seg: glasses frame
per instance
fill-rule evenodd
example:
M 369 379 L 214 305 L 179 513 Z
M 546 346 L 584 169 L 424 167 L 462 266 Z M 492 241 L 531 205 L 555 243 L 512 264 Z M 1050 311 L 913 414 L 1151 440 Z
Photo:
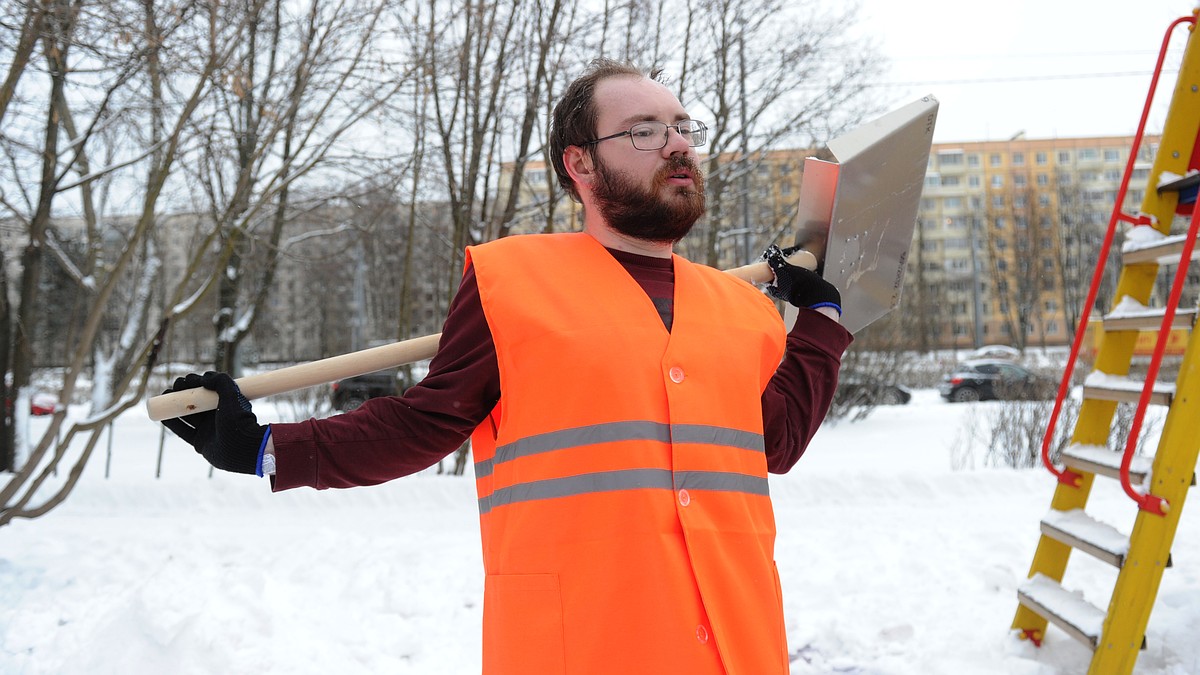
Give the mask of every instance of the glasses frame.
M 581 147 L 591 146 L 607 140 L 628 136 L 634 148 L 643 151 L 657 151 L 666 146 L 669 138 L 669 131 L 673 129 L 688 142 L 689 147 L 699 147 L 706 144 L 708 127 L 701 121 L 690 119 L 684 119 L 672 124 L 668 124 L 654 120 L 650 120 L 634 123 L 628 130 L 600 138 L 587 141 L 580 144 Z M 651 148 L 638 147 L 633 135 L 635 129 L 644 125 L 664 126 L 661 142 L 657 147 Z M 688 124 L 693 123 L 698 126 L 691 135 L 700 135 L 704 138 L 698 142 L 691 142 L 680 129 L 680 125 Z

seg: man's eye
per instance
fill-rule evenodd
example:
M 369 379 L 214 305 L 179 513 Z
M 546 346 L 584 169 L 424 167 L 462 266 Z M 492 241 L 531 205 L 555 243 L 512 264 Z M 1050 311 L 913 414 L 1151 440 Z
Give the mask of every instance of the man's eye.
M 651 137 L 655 135 L 655 131 L 650 128 L 641 127 L 643 128 L 637 128 L 631 129 L 631 135 L 637 138 L 647 138 Z

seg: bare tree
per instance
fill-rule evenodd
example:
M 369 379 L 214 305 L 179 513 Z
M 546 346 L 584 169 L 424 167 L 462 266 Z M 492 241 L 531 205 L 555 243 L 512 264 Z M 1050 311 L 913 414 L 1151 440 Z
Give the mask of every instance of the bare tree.
M 863 84 L 876 74 L 881 60 L 871 47 L 846 37 L 856 14 L 851 4 L 831 13 L 815 10 L 802 11 L 781 1 L 703 0 L 690 13 L 706 19 L 690 26 L 691 33 L 679 37 L 692 61 L 681 64 L 678 94 L 685 104 L 707 110 L 711 121 L 706 163 L 710 215 L 687 242 L 687 250 L 693 258 L 715 266 L 721 264 L 721 233 L 737 227 L 747 232 L 743 247 L 756 253 L 770 243 L 773 230 L 760 224 L 752 211 L 754 175 L 768 149 L 785 142 L 810 148 L 875 111 L 865 97 Z
M 85 40 L 86 32 L 76 32 L 70 16 L 78 17 L 80 6 L 62 6 L 52 29 L 43 35 L 50 80 L 59 79 L 44 100 L 51 113 L 40 152 L 44 167 L 37 189 L 40 196 L 31 221 L 30 241 L 46 241 L 52 202 L 56 197 L 89 184 L 110 173 L 141 162 L 149 165 L 141 191 L 141 212 L 113 244 L 115 249 L 92 276 L 77 275 L 81 287 L 90 294 L 91 304 L 78 329 L 62 378 L 58 398 L 70 402 L 90 361 L 94 361 L 92 411 L 87 418 L 67 425 L 65 411 L 56 413 L 44 435 L 0 491 L 0 526 L 16 518 L 36 518 L 63 502 L 74 487 L 106 423 L 141 399 L 162 337 L 172 317 L 168 313 L 157 331 L 142 332 L 149 322 L 139 313 L 149 306 L 159 265 L 148 239 L 156 221 L 156 206 L 179 155 L 188 124 L 208 90 L 210 79 L 230 55 L 228 36 L 241 21 L 238 15 L 177 6 L 162 10 L 181 50 L 189 53 L 187 70 L 180 70 L 180 83 L 190 83 L 172 107 L 173 121 L 153 151 L 132 150 L 130 157 L 108 167 L 92 168 L 84 159 L 89 143 L 110 120 L 119 118 L 121 96 L 147 65 L 146 53 L 161 48 L 160 40 L 130 33 L 125 53 L 106 55 L 98 48 L 91 48 L 86 56 L 102 64 L 115 58 L 113 69 L 96 69 L 105 85 L 98 100 L 82 95 L 72 100 L 67 94 L 68 74 L 88 71 L 70 65 L 68 45 L 100 45 L 111 39 L 99 25 L 90 26 L 104 37 L 96 41 Z M 78 438 L 82 447 L 64 480 L 53 489 L 42 491 Z M 145 369 L 116 373 L 99 365 L 120 360 L 146 363 Z M 87 110 L 91 118 L 84 131 L 71 131 L 75 103 Z M 33 364 L 32 358 L 15 349 L 14 376 Z M 58 135 L 66 134 L 73 140 L 64 158 L 58 159 Z M 22 277 L 22 300 L 30 296 L 23 285 L 39 283 L 38 277 Z M 109 16 L 130 15 L 114 5 L 106 8 Z M 102 237 L 108 234 L 96 227 L 84 231 Z M 103 249 L 103 242 L 90 242 L 87 249 Z M 152 2 L 141 5 L 148 12 L 157 11 Z M 84 200 L 91 200 L 89 191 L 79 190 Z M 69 267 L 70 259 L 60 255 L 59 261 Z M 45 217 L 45 227 L 33 224 Z M 147 20 L 147 27 L 164 22 Z
M 239 57 L 224 74 L 207 121 L 207 144 L 200 181 L 204 184 L 211 221 L 220 234 L 224 252 L 215 283 L 219 305 L 215 322 L 217 346 L 216 369 L 239 373 L 238 347 L 250 333 L 268 297 L 280 259 L 279 244 L 289 217 L 291 188 L 299 179 L 324 168 L 343 136 L 378 109 L 409 80 L 404 68 L 381 81 L 366 72 L 378 62 L 371 60 L 386 3 L 381 0 L 309 0 L 298 15 L 289 14 L 297 5 L 273 0 L 267 4 L 247 7 L 244 33 L 238 36 Z M 244 273 L 256 267 L 256 277 L 248 281 Z

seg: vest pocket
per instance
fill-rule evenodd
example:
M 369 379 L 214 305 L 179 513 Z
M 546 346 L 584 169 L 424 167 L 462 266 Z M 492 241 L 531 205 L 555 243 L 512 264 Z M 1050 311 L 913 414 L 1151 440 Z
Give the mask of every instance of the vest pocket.
M 561 675 L 565 673 L 565 660 L 561 596 L 558 576 L 554 574 L 529 574 L 525 575 L 488 575 L 485 579 L 483 645 L 484 675 L 501 675 L 537 673 L 541 675 Z

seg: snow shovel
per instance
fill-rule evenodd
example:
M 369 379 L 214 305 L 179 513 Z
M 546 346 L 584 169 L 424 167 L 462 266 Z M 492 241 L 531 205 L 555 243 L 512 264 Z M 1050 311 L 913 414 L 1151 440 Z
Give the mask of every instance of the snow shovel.
M 841 322 L 854 333 L 898 306 L 930 148 L 938 103 L 931 95 L 827 143 L 836 163 L 807 158 L 800 197 L 800 211 L 795 242 L 802 247 L 788 259 L 790 263 L 817 270 L 840 290 L 845 310 Z M 256 399 L 431 358 L 436 354 L 440 333 L 237 379 L 238 385 L 246 399 Z M 199 388 L 152 397 L 147 402 L 148 415 L 153 422 L 217 408 L 216 392 Z M 726 271 L 753 284 L 766 284 L 774 275 L 764 261 Z M 795 320 L 795 309 L 784 313 L 789 325 Z

